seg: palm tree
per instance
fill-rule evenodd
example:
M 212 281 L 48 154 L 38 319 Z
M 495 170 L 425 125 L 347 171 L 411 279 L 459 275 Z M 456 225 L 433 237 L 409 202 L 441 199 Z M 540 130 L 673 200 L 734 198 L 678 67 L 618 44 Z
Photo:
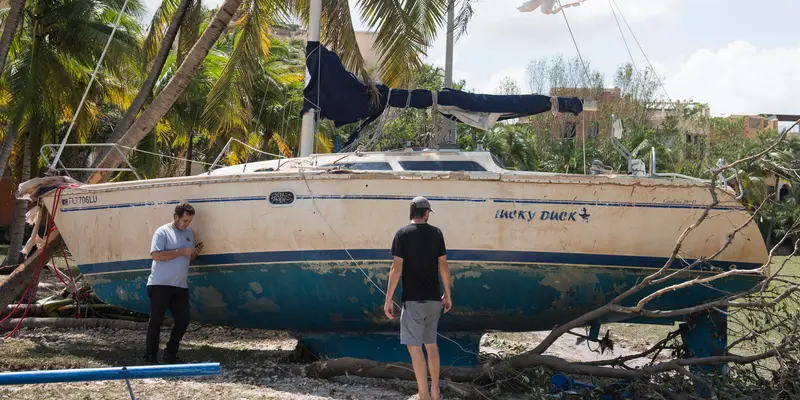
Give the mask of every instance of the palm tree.
M 26 0 L 11 0 L 9 3 L 9 7 L 3 23 L 3 29 L 2 36 L 0 36 L 0 72 L 4 69 L 12 39 L 16 34 L 23 12 L 25 8 Z
M 4 77 L 12 99 L 8 109 L 10 121 L 0 152 L 0 175 L 6 166 L 20 129 L 24 126 L 25 140 L 24 148 L 30 148 L 29 161 L 18 164 L 29 176 L 38 176 L 39 164 L 38 149 L 45 140 L 58 140 L 59 131 L 65 116 L 71 117 L 112 30 L 111 25 L 120 11 L 118 2 L 110 0 L 64 0 L 56 2 L 37 0 L 27 3 L 28 9 L 17 34 Z M 143 9 L 136 0 L 129 0 L 128 9 L 103 61 L 104 72 L 93 87 L 76 126 L 78 135 L 87 134 L 98 117 L 98 102 L 112 103 L 123 98 L 125 76 L 132 70 L 138 46 L 139 27 L 134 17 Z M 15 220 L 17 224 L 11 229 L 20 236 L 24 228 L 24 207 L 18 205 Z M 12 247 L 8 254 L 14 262 L 20 248 Z M 14 237 L 13 243 L 22 243 Z

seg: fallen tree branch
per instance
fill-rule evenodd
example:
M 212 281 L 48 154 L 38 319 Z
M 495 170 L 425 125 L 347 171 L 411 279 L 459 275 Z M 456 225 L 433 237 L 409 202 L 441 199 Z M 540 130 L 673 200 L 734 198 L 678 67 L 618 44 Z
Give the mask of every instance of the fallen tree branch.
M 772 350 L 752 356 L 729 355 L 675 360 L 637 369 L 621 369 L 609 367 L 588 365 L 569 362 L 562 358 L 548 355 L 526 354 L 514 357 L 508 361 L 477 367 L 441 367 L 440 379 L 461 383 L 480 384 L 492 383 L 510 373 L 532 367 L 538 366 L 569 374 L 622 379 L 635 379 L 672 371 L 682 373 L 686 372 L 683 367 L 721 364 L 729 362 L 743 364 L 774 357 L 778 354 L 777 350 Z M 345 357 L 319 361 L 305 365 L 296 365 L 289 368 L 289 372 L 302 376 L 325 379 L 346 375 L 384 379 L 397 379 L 413 381 L 415 377 L 411 365 L 406 363 L 382 363 L 370 360 Z

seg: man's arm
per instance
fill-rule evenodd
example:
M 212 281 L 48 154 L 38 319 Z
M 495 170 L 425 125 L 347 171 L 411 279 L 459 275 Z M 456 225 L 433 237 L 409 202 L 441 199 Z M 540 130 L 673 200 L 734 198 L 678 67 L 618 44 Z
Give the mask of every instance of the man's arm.
M 191 256 L 193 261 L 196 257 L 196 253 L 194 249 L 188 248 L 182 248 L 184 249 L 167 250 L 159 251 L 151 253 L 152 260 L 161 261 L 166 261 L 171 260 L 180 256 Z
M 166 250 L 166 234 L 161 230 L 157 230 L 152 239 L 151 246 L 151 251 L 150 253 L 153 260 L 158 261 L 166 261 L 171 260 L 180 256 L 191 256 L 194 249 L 184 249 Z
M 389 276 L 384 307 L 385 314 L 391 319 L 393 315 L 394 306 L 393 301 L 393 296 L 402 274 L 403 262 L 402 257 L 394 256 Z
M 447 259 L 446 255 L 443 255 L 438 258 L 438 262 L 439 270 L 444 288 L 443 305 L 445 309 L 444 311 L 447 312 L 452 308 L 451 291 L 451 276 Z
M 452 281 L 446 255 L 447 254 L 445 240 L 442 232 L 439 229 L 439 250 L 438 265 L 444 289 L 444 296 L 441 298 L 445 313 L 449 311 L 452 307 L 451 292 L 451 285 Z

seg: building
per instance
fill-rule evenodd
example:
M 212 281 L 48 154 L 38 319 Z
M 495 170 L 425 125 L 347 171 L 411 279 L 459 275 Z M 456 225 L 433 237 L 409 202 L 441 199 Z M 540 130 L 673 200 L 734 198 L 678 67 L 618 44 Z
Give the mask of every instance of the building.
M 557 114 L 550 127 L 550 133 L 553 138 L 562 139 L 582 138 L 584 130 L 587 137 L 594 137 L 603 134 L 608 134 L 607 129 L 601 132 L 600 109 L 603 105 L 609 105 L 621 99 L 621 92 L 619 88 L 605 89 L 575 88 L 550 88 L 549 96 L 570 97 L 578 97 L 585 100 L 590 100 L 597 101 L 598 105 L 598 110 L 585 110 L 579 117 L 563 114 Z M 535 120 L 535 116 L 519 118 L 519 123 L 531 123 Z
M 578 117 L 562 114 L 557 115 L 550 128 L 550 133 L 553 138 L 567 139 L 576 138 L 580 141 L 584 134 L 589 139 L 597 136 L 610 137 L 611 126 L 610 119 L 606 121 L 600 120 L 611 116 L 602 109 L 615 103 L 615 108 L 624 110 L 630 103 L 623 97 L 619 88 L 592 89 L 588 88 L 551 88 L 549 96 L 570 97 L 575 96 L 585 100 L 592 100 L 597 101 L 598 108 L 586 110 Z M 677 116 L 677 110 L 686 107 L 702 107 L 700 118 L 694 118 L 679 122 L 679 128 L 686 136 L 687 142 L 694 143 L 699 135 L 707 135 L 708 129 L 704 123 L 709 115 L 709 110 L 707 106 L 698 103 L 688 102 L 651 102 L 647 104 L 649 124 L 652 129 L 661 129 L 669 117 Z M 533 117 L 520 118 L 520 122 L 533 122 Z
M 270 27 L 270 33 L 274 36 L 283 39 L 302 39 L 306 37 L 306 30 L 298 24 L 276 24 Z
M 779 119 L 774 115 L 760 114 L 762 115 L 732 115 L 727 118 L 730 120 L 735 120 L 743 118 L 745 119 L 745 124 L 744 133 L 745 137 L 752 139 L 756 139 L 759 131 L 768 130 L 778 130 L 778 125 Z

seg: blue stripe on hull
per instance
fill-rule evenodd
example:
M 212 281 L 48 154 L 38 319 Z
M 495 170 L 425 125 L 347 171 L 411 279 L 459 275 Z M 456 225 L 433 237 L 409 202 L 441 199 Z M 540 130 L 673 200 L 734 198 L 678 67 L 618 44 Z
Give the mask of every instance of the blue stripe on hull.
M 472 262 L 519 263 L 533 263 L 567 265 L 585 265 L 603 267 L 661 268 L 669 259 L 664 257 L 630 256 L 620 255 L 520 251 L 480 250 L 465 250 L 453 249 L 448 251 L 448 259 L 454 261 Z M 357 261 L 373 261 L 382 260 L 388 262 L 391 258 L 389 249 L 354 249 L 352 250 L 311 250 L 239 253 L 202 255 L 197 259 L 196 265 L 215 265 L 273 263 L 285 262 L 342 261 L 346 262 L 351 261 L 351 257 Z M 149 269 L 152 261 L 148 259 L 89 264 L 80 265 L 80 269 L 83 274 L 90 274 Z M 753 269 L 762 266 L 757 263 L 736 263 L 720 261 L 710 261 L 706 264 L 727 270 L 734 263 L 737 269 Z M 679 268 L 687 265 L 681 260 L 674 260 L 672 268 Z M 696 260 L 684 259 L 688 264 Z
M 210 267 L 191 272 L 189 282 L 193 321 L 245 328 L 288 330 L 299 332 L 397 332 L 397 321 L 387 321 L 382 310 L 384 295 L 368 281 L 360 270 L 351 265 L 330 264 L 314 267 L 299 263 L 255 264 L 232 267 Z M 454 310 L 442 317 L 440 328 L 442 332 L 472 332 L 488 330 L 525 331 L 550 329 L 604 304 L 623 290 L 641 280 L 648 271 L 602 267 L 570 267 L 543 265 L 487 264 L 453 268 L 454 286 L 453 292 Z M 149 303 L 146 293 L 147 270 L 88 277 L 96 294 L 106 302 L 144 313 L 149 313 Z M 752 277 L 735 276 L 714 282 L 714 287 L 698 286 L 669 293 L 651 303 L 653 308 L 683 308 L 721 296 L 721 290 L 735 292 L 750 289 L 759 280 Z M 381 289 L 385 289 L 388 266 L 382 263 L 367 263 L 370 277 Z M 654 289 L 630 298 L 626 304 L 632 304 Z M 611 316 L 605 322 L 628 317 Z M 678 282 L 674 280 L 657 286 L 662 287 Z
M 672 209 L 704 209 L 706 205 L 698 204 L 615 202 L 566 200 L 536 199 L 479 198 L 462 197 L 426 196 L 433 202 L 469 202 L 484 203 L 490 201 L 497 203 L 537 204 L 552 205 L 587 206 L 612 207 L 622 207 Z M 295 200 L 372 200 L 395 201 L 410 201 L 414 196 L 372 195 L 298 195 Z M 95 210 L 143 207 L 158 205 L 172 205 L 177 204 L 182 200 L 166 200 L 162 201 L 136 202 L 105 205 L 98 205 L 78 207 L 64 207 L 59 209 L 60 212 L 89 211 Z M 267 196 L 247 196 L 243 197 L 223 197 L 186 199 L 191 203 L 219 203 L 236 202 L 267 201 Z M 719 205 L 714 209 L 727 210 L 746 210 L 739 204 L 732 206 Z

